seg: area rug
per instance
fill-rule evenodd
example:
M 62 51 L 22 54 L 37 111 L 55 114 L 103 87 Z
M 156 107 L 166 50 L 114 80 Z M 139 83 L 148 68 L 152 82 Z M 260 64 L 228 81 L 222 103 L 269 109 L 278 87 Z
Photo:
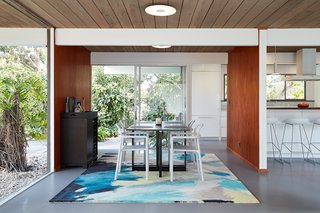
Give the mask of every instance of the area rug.
M 210 203 L 260 203 L 245 186 L 214 154 L 203 154 L 202 156 L 205 182 L 199 180 L 196 167 L 188 155 L 187 171 L 174 172 L 174 182 L 170 182 L 169 176 L 169 172 L 163 172 L 163 177 L 159 178 L 157 171 L 149 172 L 149 180 L 145 180 L 145 171 L 131 171 L 131 163 L 123 164 L 121 172 L 117 181 L 114 181 L 116 155 L 105 154 L 96 164 L 88 169 L 54 197 L 49 202 L 71 202 L 94 203 L 120 203 L 124 202 L 133 203 Z M 175 162 L 184 160 L 184 154 L 174 156 Z

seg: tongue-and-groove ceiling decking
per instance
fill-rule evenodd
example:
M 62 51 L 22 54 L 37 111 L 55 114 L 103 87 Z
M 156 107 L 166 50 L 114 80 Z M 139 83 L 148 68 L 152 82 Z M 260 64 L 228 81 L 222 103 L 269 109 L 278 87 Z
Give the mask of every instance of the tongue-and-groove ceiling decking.
M 59 28 L 262 28 L 320 28 L 320 0 L 2 0 L 0 3 L 0 27 L 43 27 L 48 28 L 52 27 Z M 177 13 L 168 17 L 154 17 L 149 15 L 144 12 L 145 7 L 152 4 L 168 4 L 173 6 L 177 9 Z M 159 51 L 182 52 L 221 52 L 230 51 L 230 47 L 175 47 L 167 50 L 157 50 Z M 92 51 L 123 51 L 128 52 L 157 51 L 149 47 L 129 47 L 87 47 Z

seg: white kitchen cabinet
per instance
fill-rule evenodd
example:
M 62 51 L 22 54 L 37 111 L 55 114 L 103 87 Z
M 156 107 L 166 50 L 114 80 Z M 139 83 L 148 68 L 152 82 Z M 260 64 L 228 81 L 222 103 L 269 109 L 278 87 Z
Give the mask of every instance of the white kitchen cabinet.
M 192 68 L 192 114 L 192 119 L 196 119 L 196 123 L 203 123 L 204 125 L 202 132 L 202 137 L 219 138 L 221 137 L 220 125 L 221 119 L 220 120 L 221 103 L 220 99 L 221 81 L 221 65 L 194 65 Z
M 220 122 L 220 126 L 221 130 L 220 135 L 222 138 L 226 138 L 227 136 L 227 113 L 224 109 L 222 112 L 221 110 Z
M 198 124 L 204 124 L 204 126 L 201 132 L 201 137 L 219 137 L 220 132 L 219 116 L 192 116 L 192 119 L 196 121 L 194 125 L 195 126 Z

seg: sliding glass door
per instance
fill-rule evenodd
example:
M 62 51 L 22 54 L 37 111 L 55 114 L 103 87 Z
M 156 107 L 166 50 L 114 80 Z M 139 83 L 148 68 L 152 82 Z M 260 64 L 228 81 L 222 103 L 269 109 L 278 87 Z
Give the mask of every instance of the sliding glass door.
M 137 120 L 146 121 L 153 121 L 159 117 L 166 121 L 170 121 L 174 120 L 185 121 L 185 97 L 184 99 L 185 93 L 185 80 L 183 67 L 149 67 L 143 66 L 138 68 L 138 73 L 139 78 L 138 85 L 136 95 L 136 99 L 138 104 L 137 111 L 138 109 L 137 115 L 138 114 Z
M 185 99 L 185 67 L 175 66 L 166 67 L 162 66 L 92 66 L 93 75 L 92 92 L 92 104 L 93 110 L 99 111 L 99 135 L 100 139 L 111 137 L 117 135 L 117 131 L 116 124 L 121 120 L 126 121 L 126 125 L 130 125 L 135 121 L 153 121 L 159 117 L 165 120 L 174 120 L 185 121 L 186 108 Z

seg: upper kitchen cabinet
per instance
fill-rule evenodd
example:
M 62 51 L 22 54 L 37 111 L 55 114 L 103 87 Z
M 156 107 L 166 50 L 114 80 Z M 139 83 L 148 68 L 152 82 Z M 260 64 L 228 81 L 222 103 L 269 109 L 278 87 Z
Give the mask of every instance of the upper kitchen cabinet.
M 220 122 L 221 104 L 220 100 L 221 88 L 221 65 L 215 64 L 203 64 L 199 65 L 192 65 L 192 119 L 196 120 L 196 124 L 199 123 L 203 123 L 204 125 L 201 133 L 202 137 L 215 138 L 220 138 Z

